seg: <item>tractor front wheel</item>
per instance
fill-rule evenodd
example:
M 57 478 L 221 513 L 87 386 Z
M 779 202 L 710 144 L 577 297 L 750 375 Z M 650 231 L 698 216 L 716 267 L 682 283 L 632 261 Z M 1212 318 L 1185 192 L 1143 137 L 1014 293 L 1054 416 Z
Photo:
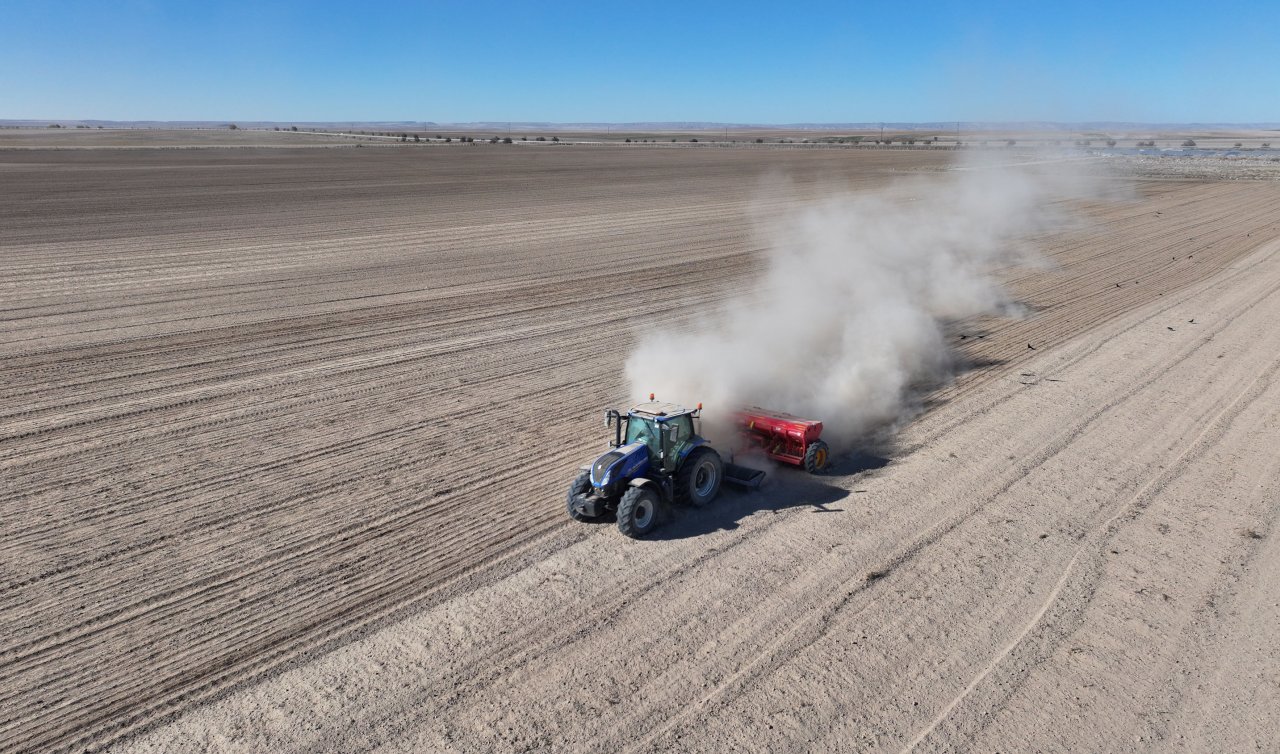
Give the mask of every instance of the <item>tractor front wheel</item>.
M 723 463 L 718 453 L 711 448 L 704 447 L 693 450 L 678 471 L 675 482 L 675 497 L 679 503 L 700 507 L 710 503 L 718 494 L 723 476 Z
M 596 517 L 587 516 L 575 508 L 575 501 L 590 495 L 592 488 L 588 471 L 582 471 L 572 482 L 567 495 L 567 510 L 570 517 L 577 521 L 583 522 L 596 521 Z
M 658 520 L 659 496 L 651 489 L 644 487 L 629 487 L 622 496 L 616 511 L 618 528 L 622 534 L 632 538 L 641 538 L 655 528 Z
M 830 457 L 828 445 L 821 440 L 817 440 L 809 445 L 804 456 L 804 467 L 810 474 L 818 474 L 825 470 L 828 466 Z

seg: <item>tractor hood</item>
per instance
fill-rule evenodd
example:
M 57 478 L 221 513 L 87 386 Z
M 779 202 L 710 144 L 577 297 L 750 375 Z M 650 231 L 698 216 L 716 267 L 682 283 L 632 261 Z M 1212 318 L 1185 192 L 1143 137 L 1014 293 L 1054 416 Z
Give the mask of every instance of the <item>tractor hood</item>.
M 642 440 L 615 448 L 600 456 L 591 465 L 590 478 L 592 485 L 599 489 L 611 486 L 620 481 L 624 482 L 648 472 L 649 460 L 648 447 Z

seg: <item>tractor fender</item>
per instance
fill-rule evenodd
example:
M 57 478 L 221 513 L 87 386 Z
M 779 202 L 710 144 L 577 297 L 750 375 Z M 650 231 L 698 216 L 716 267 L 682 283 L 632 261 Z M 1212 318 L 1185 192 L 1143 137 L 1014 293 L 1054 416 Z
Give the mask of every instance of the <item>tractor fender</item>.
M 696 435 L 686 446 L 681 454 L 679 455 L 678 462 L 682 464 L 696 449 L 703 447 L 710 447 L 710 443 L 706 439 Z
M 628 486 L 646 488 L 653 490 L 663 502 L 663 504 L 670 504 L 672 500 L 672 490 L 669 483 L 665 484 L 657 480 L 645 477 L 635 477 L 629 481 Z

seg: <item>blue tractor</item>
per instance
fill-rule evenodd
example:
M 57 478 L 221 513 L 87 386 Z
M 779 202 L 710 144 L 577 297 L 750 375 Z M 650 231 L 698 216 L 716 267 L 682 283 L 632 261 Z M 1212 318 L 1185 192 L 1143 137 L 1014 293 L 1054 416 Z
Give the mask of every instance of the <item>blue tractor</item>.
M 655 400 L 651 393 L 650 401 L 636 406 L 625 414 L 613 409 L 606 411 L 606 426 L 615 429 L 611 449 L 583 468 L 571 485 L 566 498 L 569 516 L 578 521 L 596 521 L 614 510 L 619 530 L 626 536 L 640 538 L 657 527 L 661 507 L 673 503 L 702 507 L 716 498 L 723 481 L 758 488 L 765 473 L 724 463 L 719 454 L 697 432 L 695 421 L 700 419 L 701 405 L 693 409 Z

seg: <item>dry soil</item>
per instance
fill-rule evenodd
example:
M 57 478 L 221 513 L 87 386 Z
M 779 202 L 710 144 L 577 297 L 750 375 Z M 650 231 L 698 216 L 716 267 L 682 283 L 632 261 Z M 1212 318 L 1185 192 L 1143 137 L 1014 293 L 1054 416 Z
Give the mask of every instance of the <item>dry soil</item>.
M 707 511 L 681 511 L 649 541 L 624 540 L 612 527 L 571 524 L 563 513 L 563 486 L 604 440 L 599 409 L 629 401 L 620 371 L 638 329 L 690 321 L 748 285 L 759 257 L 747 211 L 778 211 L 834 186 L 872 191 L 900 173 L 947 169 L 945 152 L 409 145 L 375 149 L 0 150 L 0 385 L 0 750 L 358 750 L 1234 750 L 1280 748 L 1276 514 L 1280 428 L 1280 183 L 1210 177 L 1133 179 L 1134 200 L 1085 206 L 1086 225 L 1039 241 L 1054 266 L 1007 273 L 1014 294 L 1036 311 L 1029 319 L 955 323 L 955 349 L 969 369 L 886 447 L 843 451 L 832 474 L 818 479 L 780 470 L 765 491 L 729 494 Z

